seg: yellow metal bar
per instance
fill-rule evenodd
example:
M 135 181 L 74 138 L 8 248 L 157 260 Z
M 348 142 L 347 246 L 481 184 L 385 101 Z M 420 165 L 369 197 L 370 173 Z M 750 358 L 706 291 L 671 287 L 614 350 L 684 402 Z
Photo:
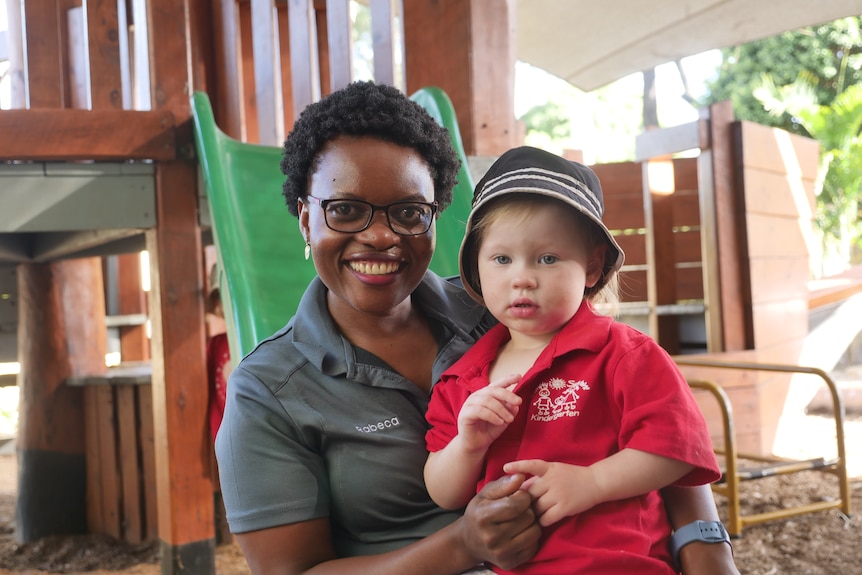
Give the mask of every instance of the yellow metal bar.
M 743 517 L 742 522 L 744 526 L 762 523 L 778 519 L 783 519 L 809 513 L 823 511 L 842 507 L 840 501 L 832 501 L 828 502 L 819 502 L 801 505 L 791 508 L 755 514 L 747 515 Z
M 708 390 L 718 401 L 724 425 L 724 449 L 717 449 L 715 453 L 724 453 L 726 461 L 726 485 L 712 485 L 713 491 L 728 498 L 728 532 L 733 536 L 740 536 L 743 526 L 838 507 L 846 515 L 850 515 L 851 509 L 850 487 L 847 466 L 844 429 L 845 411 L 840 391 L 830 376 L 819 368 L 795 365 L 741 361 L 718 360 L 691 356 L 674 356 L 677 365 L 711 368 L 807 374 L 819 377 L 826 385 L 831 397 L 836 430 L 837 458 L 826 462 L 823 466 L 812 467 L 811 460 L 798 462 L 794 467 L 793 461 L 737 453 L 732 418 L 732 408 L 726 393 L 714 382 L 702 380 L 689 380 L 690 387 Z M 738 469 L 739 456 L 754 460 L 782 463 L 781 470 L 772 475 L 791 473 L 806 470 L 826 471 L 838 476 L 840 501 L 814 503 L 779 511 L 741 516 L 738 497 L 740 479 Z

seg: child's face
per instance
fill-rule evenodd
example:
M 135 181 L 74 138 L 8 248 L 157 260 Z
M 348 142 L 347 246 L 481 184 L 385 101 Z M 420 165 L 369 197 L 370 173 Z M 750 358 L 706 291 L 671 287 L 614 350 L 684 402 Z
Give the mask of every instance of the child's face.
M 549 341 L 577 311 L 582 302 L 585 287 L 595 285 L 600 277 L 605 246 L 589 249 L 585 242 L 586 234 L 582 233 L 569 208 L 560 203 L 538 202 L 529 208 L 531 213 L 497 217 L 485 230 L 478 253 L 478 270 L 483 297 L 486 305 L 493 315 L 513 332 Z

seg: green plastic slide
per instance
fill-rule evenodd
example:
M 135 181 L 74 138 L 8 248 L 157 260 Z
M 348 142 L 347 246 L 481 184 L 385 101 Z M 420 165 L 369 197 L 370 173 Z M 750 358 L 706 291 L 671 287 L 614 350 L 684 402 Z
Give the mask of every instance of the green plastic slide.
M 312 262 L 304 259 L 304 241 L 299 231 L 298 222 L 288 211 L 281 194 L 284 177 L 280 169 L 281 151 L 279 147 L 243 143 L 228 136 L 216 125 L 208 94 L 196 91 L 191 98 L 196 146 L 209 205 L 213 235 L 220 272 L 220 287 L 232 357 L 237 360 L 252 350 L 257 343 L 282 327 L 294 313 L 304 290 L 315 274 Z M 473 183 L 468 171 L 455 113 L 448 96 L 439 88 L 429 87 L 420 90 L 411 96 L 448 130 L 462 163 L 452 205 L 438 217 L 436 252 L 430 267 L 442 276 L 458 275 L 457 256 L 471 202 Z

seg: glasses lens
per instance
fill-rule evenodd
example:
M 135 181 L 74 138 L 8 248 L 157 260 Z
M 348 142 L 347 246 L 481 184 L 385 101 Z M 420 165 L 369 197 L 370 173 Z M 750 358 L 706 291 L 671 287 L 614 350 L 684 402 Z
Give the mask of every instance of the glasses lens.
M 372 206 L 364 202 L 349 200 L 332 200 L 325 203 L 324 212 L 325 218 L 327 223 L 333 230 L 345 232 L 353 232 L 361 230 L 366 226 L 371 217 Z
M 400 202 L 389 205 L 387 213 L 391 227 L 397 233 L 405 235 L 417 235 L 426 232 L 430 227 L 433 217 L 433 210 L 431 205 L 422 203 L 410 202 Z

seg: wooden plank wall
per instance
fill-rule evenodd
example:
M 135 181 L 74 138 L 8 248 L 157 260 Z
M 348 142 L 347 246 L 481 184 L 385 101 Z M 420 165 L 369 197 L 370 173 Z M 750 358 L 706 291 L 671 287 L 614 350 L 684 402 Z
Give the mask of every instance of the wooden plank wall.
M 741 221 L 742 265 L 750 277 L 751 289 L 745 295 L 743 306 L 751 315 L 755 349 L 710 354 L 706 356 L 725 361 L 748 361 L 797 365 L 803 364 L 805 339 L 808 334 L 808 309 L 809 245 L 815 202 L 813 191 L 818 168 L 819 149 L 816 141 L 749 122 L 735 122 L 733 126 L 734 158 Z M 788 395 L 793 375 L 684 367 L 683 371 L 688 377 L 717 381 L 730 395 L 735 415 L 740 450 L 768 454 L 773 452 L 781 419 L 786 410 L 798 409 Z M 704 394 L 698 396 L 702 407 L 710 422 L 714 441 L 719 442 L 715 403 Z
M 88 479 L 87 492 L 87 519 L 90 532 L 107 534 L 114 538 L 133 544 L 154 540 L 158 534 L 157 530 L 152 392 L 150 384 L 113 384 L 103 383 L 86 386 L 86 426 Z
M 697 158 L 680 158 L 668 162 L 675 188 L 670 194 L 654 194 L 651 213 L 645 209 L 643 185 L 643 165 L 639 163 L 619 163 L 592 166 L 601 180 L 605 203 L 604 219 L 627 256 L 620 274 L 620 318 L 651 334 L 671 355 L 684 349 L 705 350 L 705 342 L 696 330 L 682 330 L 683 321 L 698 321 L 698 314 L 703 317 L 703 266 L 701 248 Z M 694 308 L 684 315 L 678 307 L 671 314 L 659 316 L 656 322 L 654 311 L 660 305 L 666 308 L 687 304 Z M 648 250 L 650 225 L 656 248 L 655 269 L 650 269 Z M 655 295 L 650 294 L 650 282 L 656 282 Z
M 814 208 L 813 188 L 817 172 L 818 147 L 815 141 L 747 122 L 732 123 L 735 188 L 739 207 L 734 210 L 738 230 L 721 230 L 734 235 L 741 242 L 742 266 L 752 286 L 721 297 L 743 298 L 732 303 L 751 316 L 754 349 L 732 354 L 716 354 L 723 358 L 797 364 L 808 329 L 807 317 L 808 244 Z M 605 199 L 605 219 L 627 256 L 621 275 L 621 302 L 625 305 L 648 304 L 646 234 L 641 163 L 592 165 L 601 181 Z M 653 230 L 657 236 L 670 231 L 671 235 L 656 257 L 672 257 L 671 273 L 656 274 L 656 281 L 673 282 L 677 303 L 702 301 L 704 295 L 696 158 L 673 159 L 674 190 L 656 218 L 664 218 L 672 230 Z M 736 372 L 683 368 L 690 377 L 702 377 L 719 381 L 730 396 L 735 412 L 737 432 L 743 450 L 770 454 L 787 397 L 791 377 L 778 374 Z M 707 393 L 695 394 L 707 418 L 715 443 L 722 444 L 718 407 Z M 658 342 L 674 354 L 674 344 L 663 333 Z
M 782 349 L 794 350 L 808 334 L 807 311 L 808 307 L 809 251 L 814 238 L 812 225 L 815 208 L 814 188 L 818 170 L 819 147 L 816 141 L 748 122 L 738 124 L 738 137 L 741 142 L 741 176 L 744 180 L 747 252 L 752 288 L 750 305 L 752 310 L 755 344 L 757 350 Z
M 597 165 L 591 166 L 601 181 L 605 202 L 604 220 L 625 253 L 625 264 L 621 273 L 621 302 L 632 303 L 647 303 L 646 252 L 646 229 L 642 185 L 642 168 L 640 163 L 629 162 Z M 697 189 L 697 166 L 695 158 L 681 158 L 673 160 L 673 165 L 676 188 L 670 196 L 671 201 L 673 256 L 675 272 L 673 278 L 668 278 L 676 283 L 677 302 L 702 301 L 703 289 L 700 244 L 700 220 Z

